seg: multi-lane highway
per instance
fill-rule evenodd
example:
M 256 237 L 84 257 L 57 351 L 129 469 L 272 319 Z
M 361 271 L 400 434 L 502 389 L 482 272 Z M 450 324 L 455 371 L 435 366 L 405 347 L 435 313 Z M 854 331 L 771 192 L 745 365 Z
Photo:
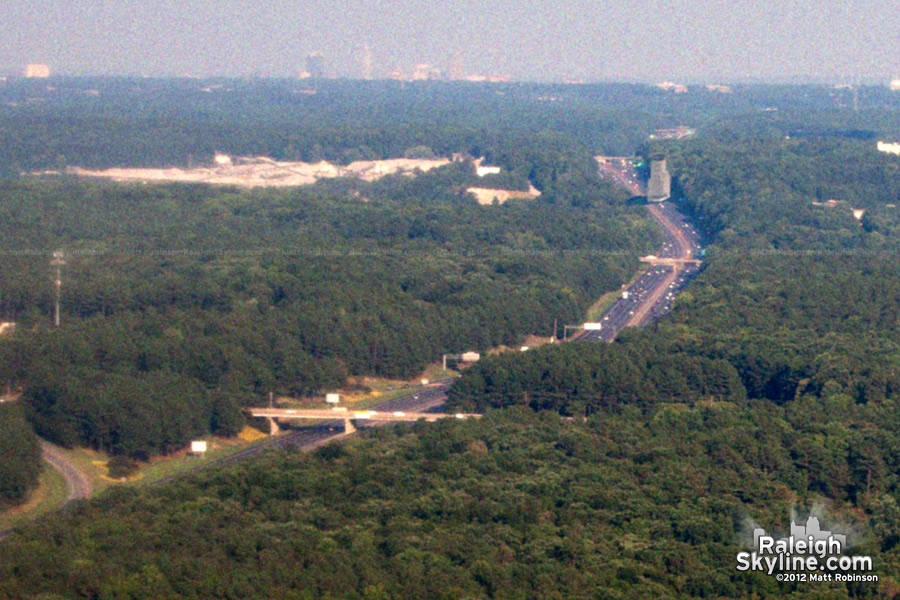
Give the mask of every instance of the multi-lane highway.
M 311 450 L 338 438 L 345 436 L 343 420 L 333 420 L 295 430 L 277 436 L 273 436 L 226 457 L 219 459 L 202 462 L 192 469 L 179 474 L 154 481 L 151 485 L 164 484 L 184 475 L 207 468 L 240 462 L 272 450 L 291 447 L 307 450 Z M 446 392 L 453 380 L 449 379 L 435 382 L 425 388 L 380 403 L 372 407 L 372 411 L 416 413 L 440 412 L 446 400 Z M 63 475 L 66 480 L 68 492 L 64 505 L 74 500 L 90 497 L 92 492 L 89 480 L 52 445 L 44 443 L 42 449 L 46 461 Z M 14 528 L 0 530 L 0 540 L 11 534 Z M 386 422 L 370 422 L 369 426 L 378 426 Z
M 606 179 L 624 188 L 634 197 L 646 195 L 645 185 L 641 180 L 633 165 L 633 157 L 607 157 L 599 156 L 595 158 L 599 165 L 599 174 L 601 178 Z
M 623 328 L 635 326 L 644 326 L 666 314 L 670 309 L 677 293 L 698 271 L 702 251 L 701 236 L 678 209 L 676 200 L 657 204 L 648 204 L 647 208 L 651 215 L 660 225 L 664 236 L 663 243 L 656 255 L 645 258 L 652 266 L 624 290 L 616 301 L 599 319 L 600 329 L 585 330 L 573 339 L 580 341 L 613 341 Z M 601 177 L 614 182 L 636 196 L 644 195 L 644 187 L 634 169 L 630 159 L 620 158 L 598 159 Z
M 344 423 L 339 417 L 332 421 L 327 421 L 311 426 L 305 427 L 270 437 L 261 442 L 223 458 L 205 462 L 191 470 L 196 471 L 213 466 L 239 462 L 271 450 L 290 447 L 308 450 L 318 447 L 330 441 L 344 436 Z M 446 400 L 446 392 L 452 382 L 452 378 L 434 382 L 425 388 L 376 404 L 371 410 L 385 412 L 439 412 Z M 154 485 L 164 483 L 178 476 L 155 481 Z M 380 423 L 371 423 L 374 427 Z

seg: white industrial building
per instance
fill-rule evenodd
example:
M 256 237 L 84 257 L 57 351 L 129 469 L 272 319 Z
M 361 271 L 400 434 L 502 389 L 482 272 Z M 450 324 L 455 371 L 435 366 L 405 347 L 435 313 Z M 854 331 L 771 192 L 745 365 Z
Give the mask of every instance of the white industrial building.
M 900 155 L 900 143 L 893 143 L 878 141 L 877 144 L 877 150 L 881 152 L 889 153 L 897 155 Z
M 661 156 L 654 156 L 651 161 L 651 173 L 648 188 L 648 193 L 647 198 L 649 202 L 662 202 L 670 198 L 671 192 L 671 176 L 667 170 L 665 157 Z

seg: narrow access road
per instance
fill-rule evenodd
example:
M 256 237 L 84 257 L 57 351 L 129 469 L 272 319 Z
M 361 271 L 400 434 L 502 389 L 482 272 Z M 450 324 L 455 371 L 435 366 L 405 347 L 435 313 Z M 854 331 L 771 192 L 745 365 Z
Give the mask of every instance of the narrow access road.
M 67 459 L 62 451 L 57 446 L 41 440 L 42 459 L 62 475 L 66 482 L 67 490 L 67 496 L 62 506 L 76 500 L 89 498 L 92 494 L 93 488 L 86 474 L 76 465 Z
M 93 488 L 86 474 L 76 465 L 68 460 L 60 448 L 41 439 L 42 459 L 62 476 L 66 483 L 67 490 L 66 499 L 56 508 L 61 508 L 76 500 L 89 498 L 92 494 Z M 0 530 L 0 540 L 4 539 L 14 531 L 15 527 Z

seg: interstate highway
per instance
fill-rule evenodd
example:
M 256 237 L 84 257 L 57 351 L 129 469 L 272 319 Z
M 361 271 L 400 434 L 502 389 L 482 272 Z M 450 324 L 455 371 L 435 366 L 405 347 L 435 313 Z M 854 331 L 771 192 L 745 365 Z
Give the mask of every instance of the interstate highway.
M 655 264 L 624 290 L 618 299 L 598 320 L 601 324 L 601 330 L 584 330 L 575 337 L 575 341 L 613 341 L 624 327 L 644 326 L 668 313 L 677 293 L 700 269 L 696 264 L 676 264 Z M 654 258 L 687 260 L 700 258 L 702 250 L 701 236 L 677 208 L 677 202 L 671 200 L 658 204 L 648 204 L 647 208 L 651 215 L 661 226 L 663 233 L 663 243 Z M 629 160 L 620 158 L 603 160 L 598 158 L 601 178 L 612 181 L 635 196 L 644 194 L 644 188 Z
M 340 437 L 344 437 L 344 421 L 339 415 L 334 421 L 327 421 L 308 427 L 304 427 L 274 436 L 268 438 L 243 450 L 217 460 L 205 462 L 197 466 L 194 471 L 217 465 L 236 463 L 256 456 L 270 450 L 290 447 L 305 450 L 311 450 Z M 453 379 L 435 381 L 422 389 L 377 404 L 370 410 L 389 412 L 399 411 L 410 412 L 439 412 L 446 401 L 446 392 Z M 174 476 L 154 482 L 156 486 L 179 476 Z M 371 423 L 370 426 L 378 426 L 380 423 Z

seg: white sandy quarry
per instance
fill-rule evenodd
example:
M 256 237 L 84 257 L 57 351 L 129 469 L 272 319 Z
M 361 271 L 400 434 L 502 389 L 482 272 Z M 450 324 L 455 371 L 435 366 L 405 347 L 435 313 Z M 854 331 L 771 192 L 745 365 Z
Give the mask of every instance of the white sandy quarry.
M 402 158 L 373 161 L 357 161 L 343 167 L 325 161 L 314 163 L 277 161 L 266 157 L 235 158 L 222 154 L 217 154 L 214 166 L 189 169 L 175 168 L 113 168 L 102 170 L 93 170 L 76 167 L 66 168 L 66 174 L 78 176 L 105 178 L 120 182 L 144 182 L 163 183 L 167 182 L 198 183 L 247 187 L 285 187 L 309 185 L 321 179 L 343 177 L 356 177 L 366 181 L 374 181 L 391 174 L 402 174 L 411 175 L 416 171 L 425 172 L 450 163 L 449 159 L 410 159 Z M 496 199 L 500 204 L 514 198 L 533 199 L 541 193 L 531 185 L 529 191 L 514 191 L 476 187 L 471 187 L 466 190 L 474 195 L 479 204 L 490 205 Z M 482 167 L 479 160 L 475 162 L 480 176 L 501 171 L 499 167 Z
M 230 158 L 219 154 L 216 158 L 216 166 L 190 169 L 172 168 L 163 169 L 143 168 L 114 168 L 102 170 L 92 170 L 75 167 L 67 168 L 66 173 L 71 175 L 106 178 L 122 182 L 173 182 L 200 183 L 249 187 L 285 187 L 307 185 L 324 178 L 355 177 L 372 182 L 389 174 L 402 173 L 410 174 L 417 169 L 423 172 L 448 164 L 448 159 L 425 160 L 421 159 L 394 159 L 375 161 L 358 161 L 345 166 L 336 165 L 323 161 L 318 163 L 288 162 L 277 161 L 265 157 L 239 158 L 232 162 Z

